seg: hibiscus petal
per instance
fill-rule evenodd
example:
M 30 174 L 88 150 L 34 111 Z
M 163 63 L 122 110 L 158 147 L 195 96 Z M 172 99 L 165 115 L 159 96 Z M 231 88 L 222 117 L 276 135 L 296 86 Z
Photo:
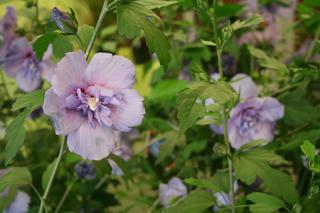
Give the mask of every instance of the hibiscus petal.
M 284 106 L 278 101 L 274 98 L 270 97 L 266 97 L 261 99 L 262 103 L 262 107 L 260 113 L 261 118 L 268 121 L 275 121 L 282 118 L 284 115 Z
M 132 88 L 135 82 L 135 68 L 133 64 L 127 59 L 121 56 L 114 56 L 108 53 L 96 53 L 93 57 L 86 71 L 88 78 L 89 84 L 93 85 L 97 84 L 101 86 L 113 89 L 117 89 Z
M 95 128 L 89 126 L 91 125 L 87 122 L 83 122 L 83 123 L 78 130 L 70 134 L 67 141 L 69 150 L 78 154 L 84 158 L 90 160 L 100 160 L 108 156 L 112 152 L 116 145 L 113 132 L 111 128 L 103 128 L 98 126 L 97 124 Z
M 123 90 L 122 92 L 123 96 L 123 100 L 119 102 L 121 103 L 120 104 L 115 106 L 112 110 L 111 118 L 114 128 L 115 128 L 120 131 L 129 131 L 131 126 L 132 127 L 141 124 L 143 118 L 144 112 L 145 114 L 143 103 L 143 98 L 137 91 L 133 90 Z
M 54 126 L 55 126 L 55 131 L 57 135 L 66 135 L 74 131 L 79 128 L 82 123 L 84 118 L 81 115 L 78 111 L 70 110 L 69 110 L 63 107 L 65 107 L 65 101 L 61 98 L 57 96 L 52 88 L 46 91 L 43 107 L 44 113 L 48 115 L 52 118 Z
M 29 55 L 34 54 L 31 46 L 28 42 L 26 38 L 22 37 L 24 38 L 19 38 L 14 40 L 9 47 L 5 52 L 4 65 L 4 69 L 7 75 L 14 77 L 17 73 L 20 69 L 21 70 L 24 65 L 24 63 L 26 59 Z
M 273 140 L 274 136 L 274 128 L 275 124 L 272 122 L 260 122 L 255 125 L 254 125 L 250 131 L 250 135 L 253 141 L 254 140 L 264 140 L 267 142 L 269 142 Z
M 228 137 L 231 145 L 234 149 L 238 149 L 243 145 L 251 141 L 252 140 L 250 136 L 250 135 L 243 136 L 238 132 L 238 128 L 235 126 L 234 121 L 230 120 L 229 119 L 228 126 Z
M 78 111 L 70 110 L 64 108 L 64 109 L 61 110 L 52 114 L 50 114 L 50 116 L 52 119 L 55 129 L 55 133 L 58 135 L 67 135 L 76 130 L 80 127 L 84 119 L 84 118 Z
M 31 71 L 26 69 L 22 69 L 17 73 L 16 78 L 19 88 L 25 92 L 30 92 L 39 88 L 41 84 L 41 80 L 40 71 Z
M 231 80 L 231 81 L 230 85 L 234 88 L 236 92 L 240 92 L 240 98 L 245 99 L 257 97 L 259 93 L 259 91 L 253 80 L 252 81 L 251 77 L 245 74 L 236 74 Z
M 64 100 L 57 96 L 53 90 L 53 88 L 51 88 L 47 90 L 45 94 L 44 102 L 43 106 L 43 110 L 45 114 L 50 115 L 53 113 L 57 112 L 64 108 L 65 106 Z
M 18 191 L 14 199 L 4 211 L 4 213 L 19 213 L 28 212 L 30 200 L 30 196 L 24 192 L 19 190 Z
M 77 89 L 82 88 L 87 86 L 85 79 L 85 72 L 87 65 L 85 57 L 83 53 L 80 51 L 78 52 L 73 52 L 67 53 L 65 57 L 58 63 L 54 74 L 52 79 L 52 83 L 55 93 L 59 96 L 63 96 L 65 97 L 69 95 Z

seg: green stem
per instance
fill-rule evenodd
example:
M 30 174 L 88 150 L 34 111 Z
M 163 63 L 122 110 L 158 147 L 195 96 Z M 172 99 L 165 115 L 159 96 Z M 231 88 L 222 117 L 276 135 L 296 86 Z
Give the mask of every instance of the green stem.
M 72 182 L 66 189 L 62 197 L 59 202 L 57 207 L 54 212 L 54 213 L 58 213 L 63 205 L 71 190 L 75 182 Z
M 42 198 L 40 206 L 38 213 L 43 213 L 44 203 L 48 195 L 54 179 L 56 174 L 58 170 L 58 167 L 62 159 L 62 157 L 64 150 L 65 145 L 67 137 L 66 135 L 64 139 L 61 143 L 61 145 L 57 159 L 52 172 L 48 182 L 47 186 L 43 195 Z
M 148 210 L 147 213 L 152 213 L 152 212 L 159 203 L 160 200 L 158 199 L 160 198 L 156 199 L 152 205 Z
M 97 22 L 92 36 L 91 38 L 85 54 L 87 60 L 93 47 L 94 42 L 96 38 L 98 32 L 102 24 L 104 18 L 108 11 L 108 1 L 106 0 L 104 0 L 103 6 L 102 8 Z
M 109 174 L 107 174 L 103 176 L 100 180 L 95 186 L 94 188 L 95 190 L 99 189 L 108 178 L 109 176 Z
M 230 189 L 231 205 L 231 212 L 233 213 L 237 212 L 235 211 L 234 200 L 234 190 L 233 181 L 234 183 L 233 176 L 233 165 L 231 157 L 232 155 L 229 141 L 228 137 L 227 122 L 228 121 L 227 116 L 226 108 L 224 106 L 222 115 L 224 131 L 224 142 L 227 148 L 227 160 L 228 164 L 229 182 Z M 222 80 L 224 76 L 223 73 L 222 57 L 221 57 L 223 49 L 220 45 L 220 42 L 218 37 L 216 20 L 213 13 L 212 15 L 210 12 L 211 21 L 213 26 L 214 37 L 216 45 L 217 62 L 220 78 Z
M 31 184 L 31 187 L 38 197 L 41 203 L 42 201 L 44 204 L 44 208 L 45 212 L 48 212 L 47 207 L 45 204 L 45 202 L 42 198 L 40 193 L 39 192 L 33 184 Z
M 0 71 L 1 75 L 0 73 L 1 77 L 1 79 L 3 83 L 3 85 L 6 95 L 9 99 L 11 99 L 10 94 L 8 90 L 8 89 L 5 78 L 3 70 L 1 73 Z
M 307 52 L 305 56 L 305 61 L 308 61 L 311 57 L 312 55 L 317 42 L 319 40 L 320 34 L 320 24 L 317 29 L 316 34 L 312 42 L 310 47 Z

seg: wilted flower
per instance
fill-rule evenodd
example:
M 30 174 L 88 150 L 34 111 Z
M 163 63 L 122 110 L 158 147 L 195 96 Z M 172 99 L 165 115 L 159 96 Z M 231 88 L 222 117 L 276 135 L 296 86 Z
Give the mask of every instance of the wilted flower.
M 262 98 L 252 98 L 240 103 L 231 110 L 230 117 L 228 121 L 228 133 L 230 142 L 232 147 L 236 149 L 240 148 L 241 146 L 254 140 L 262 139 L 269 143 L 274 137 L 274 132 L 275 124 L 276 120 L 281 119 L 284 114 L 284 108 L 282 104 L 278 102 L 275 98 L 269 97 Z
M 183 182 L 178 178 L 173 178 L 167 183 L 169 184 L 160 184 L 159 191 L 159 196 L 161 204 L 167 207 L 171 204 L 172 201 L 180 197 L 183 197 L 187 195 L 187 189 Z
M 76 164 L 74 170 L 75 168 L 75 174 L 78 178 L 83 179 L 92 180 L 96 178 L 95 168 L 93 164 L 89 162 L 83 161 L 81 161 Z
M 57 28 L 63 32 L 63 33 L 70 34 L 76 34 L 77 32 L 78 25 L 75 18 L 73 13 L 67 13 L 62 11 L 55 7 L 55 8 L 52 9 L 51 16 Z
M 50 115 L 54 123 L 56 134 L 61 135 L 68 135 L 67 143 L 70 150 L 82 156 L 83 158 L 93 160 L 99 160 L 107 156 L 114 150 L 115 146 L 114 131 L 116 130 L 124 132 L 129 131 L 132 127 L 140 124 L 144 114 L 143 99 L 138 92 L 132 89 L 135 82 L 135 69 L 133 64 L 128 60 L 123 57 L 105 53 L 98 53 L 94 55 L 90 63 L 87 64 L 83 52 L 72 52 L 67 54 L 58 64 L 52 79 L 52 87 L 46 93 L 43 107 L 45 114 Z

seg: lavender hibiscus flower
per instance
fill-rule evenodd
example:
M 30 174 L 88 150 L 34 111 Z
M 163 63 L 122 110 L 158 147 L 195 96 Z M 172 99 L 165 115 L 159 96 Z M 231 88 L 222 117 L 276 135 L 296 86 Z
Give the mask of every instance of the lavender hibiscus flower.
M 44 78 L 45 77 L 50 75 L 50 73 L 55 66 L 55 65 L 51 60 L 51 56 L 50 51 L 52 47 L 49 47 L 44 56 L 42 61 L 38 60 L 31 46 L 26 38 L 20 37 L 15 33 L 17 25 L 16 22 L 16 14 L 15 9 L 11 7 L 7 7 L 7 12 L 3 18 L 0 23 L 0 33 L 3 37 L 3 42 L 1 46 L 0 53 L 0 60 L 7 75 L 12 77 L 16 77 L 17 82 L 20 89 L 26 92 L 32 91 L 40 87 L 41 83 L 41 76 L 45 74 Z
M 229 139 L 232 147 L 236 149 L 240 148 L 241 146 L 254 140 L 262 139 L 268 142 L 272 141 L 274 137 L 274 132 L 275 124 L 276 120 L 281 119 L 284 114 L 284 106 L 275 99 L 271 97 L 265 97 L 263 98 L 252 98 L 240 103 L 235 107 L 232 110 L 230 114 L 230 118 L 228 121 L 228 127 Z
M 237 74 L 232 78 L 230 82 L 230 86 L 236 91 L 239 93 L 239 96 L 242 100 L 258 96 L 259 91 L 257 87 L 251 77 L 245 74 L 241 73 L 240 73 L 238 74 Z M 211 124 L 210 127 L 216 134 L 222 134 L 224 133 L 223 126 L 218 126 L 214 124 Z M 207 105 L 214 104 L 214 101 L 211 99 L 207 99 L 205 103 Z M 217 80 L 219 79 L 219 74 L 215 73 L 216 74 L 211 75 L 211 78 Z
M 17 26 L 16 21 L 16 13 L 14 8 L 12 7 L 7 7 L 6 9 L 6 13 L 0 22 L 0 34 L 2 35 L 4 44 L 9 45 L 13 39 L 15 39 L 17 36 L 15 32 Z
M 173 200 L 180 197 L 183 197 L 187 195 L 187 189 L 183 182 L 178 178 L 173 178 L 167 183 L 169 184 L 160 184 L 159 189 L 159 195 L 161 204 L 165 206 L 165 207 L 169 207 Z
M 56 134 L 61 135 L 68 135 L 67 143 L 70 150 L 82 156 L 83 158 L 93 160 L 99 160 L 109 155 L 114 149 L 116 144 L 115 140 L 114 131 L 119 131 L 124 132 L 129 131 L 132 127 L 140 124 L 144 114 L 143 99 L 138 92 L 132 89 L 135 82 L 135 69 L 133 64 L 128 60 L 123 57 L 105 53 L 98 53 L 94 55 L 90 63 L 87 64 L 83 52 L 72 52 L 68 54 L 58 63 L 52 78 L 52 87 L 46 93 L 43 107 L 44 113 L 50 116 L 54 123 Z
M 281 119 L 284 114 L 284 106 L 274 98 L 268 97 L 261 98 L 257 97 L 259 92 L 257 87 L 249 76 L 242 74 L 238 74 L 232 78 L 230 84 L 240 95 L 241 102 L 234 107 L 231 111 L 229 120 L 228 121 L 228 127 L 229 139 L 232 147 L 236 149 L 240 148 L 243 145 L 255 140 L 261 139 L 270 142 L 274 137 L 274 131 L 276 120 Z M 218 134 L 223 134 L 223 129 L 221 126 L 211 125 L 211 129 Z M 210 101 L 206 101 L 207 105 L 211 103 Z
M 29 195 L 22 191 L 18 190 L 18 191 L 14 199 L 4 211 L 3 213 L 24 213 L 28 212 L 29 207 L 30 199 Z

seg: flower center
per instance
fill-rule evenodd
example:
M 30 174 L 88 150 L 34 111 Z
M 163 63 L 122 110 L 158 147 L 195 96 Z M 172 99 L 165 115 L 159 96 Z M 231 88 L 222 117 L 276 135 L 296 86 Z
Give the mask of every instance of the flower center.
M 99 103 L 100 103 L 99 98 L 91 97 L 89 97 L 88 100 L 88 104 L 91 111 L 95 111 L 98 107 Z
M 102 126 L 106 126 L 110 127 L 112 124 L 111 115 L 113 110 L 124 101 L 122 94 L 114 94 L 114 91 L 96 86 L 91 86 L 85 89 L 79 88 L 76 90 L 76 94 L 72 94 L 66 98 L 67 108 L 75 110 L 80 112 L 83 116 L 87 117 L 91 127 L 95 127 L 98 124 Z
M 239 128 L 239 131 L 241 135 L 245 134 L 256 124 L 258 120 L 258 116 L 256 111 L 252 109 L 249 109 L 244 111 L 242 116 L 241 121 Z

